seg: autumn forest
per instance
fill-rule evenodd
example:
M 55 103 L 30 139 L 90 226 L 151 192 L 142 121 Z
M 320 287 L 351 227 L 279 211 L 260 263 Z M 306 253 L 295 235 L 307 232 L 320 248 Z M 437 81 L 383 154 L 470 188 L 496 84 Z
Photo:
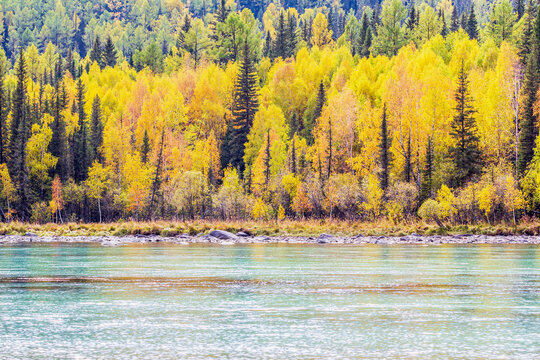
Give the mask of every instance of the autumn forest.
M 369 222 L 384 218 L 396 224 L 420 220 L 434 224 L 515 223 L 532 220 L 540 209 L 540 148 L 537 144 L 540 109 L 540 18 L 537 0 L 357 0 L 267 0 L 251 1 L 215 0 L 1 0 L 0 10 L 0 219 L 5 222 L 109 222 L 121 220 L 247 219 L 266 220 L 334 218 Z

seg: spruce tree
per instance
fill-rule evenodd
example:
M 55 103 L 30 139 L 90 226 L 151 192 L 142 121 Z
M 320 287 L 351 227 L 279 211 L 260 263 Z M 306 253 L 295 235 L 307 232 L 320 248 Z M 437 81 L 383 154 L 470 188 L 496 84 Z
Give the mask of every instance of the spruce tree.
M 458 87 L 455 94 L 456 107 L 455 108 L 456 114 L 452 120 L 450 133 L 455 143 L 450 149 L 450 155 L 454 164 L 454 173 L 456 185 L 461 186 L 472 177 L 479 174 L 481 170 L 481 153 L 479 147 L 479 139 L 477 133 L 477 125 L 474 116 L 475 112 L 469 90 L 469 85 L 463 62 L 463 60 L 458 78 Z
M 451 17 L 450 31 L 453 32 L 454 32 L 458 31 L 460 27 L 459 18 L 456 5 L 455 7 L 454 5 Z
M 287 57 L 291 57 L 295 56 L 296 48 L 298 43 L 297 38 L 297 22 L 295 17 L 291 14 L 288 15 L 286 34 L 287 36 Z
M 224 23 L 227 18 L 229 14 L 230 10 L 227 6 L 226 4 L 227 0 L 220 0 L 220 1 L 216 14 L 218 22 Z
M 523 175 L 526 170 L 528 165 L 533 158 L 536 141 L 538 134 L 538 119 L 535 113 L 534 108 L 540 83 L 540 15 L 536 17 L 530 38 L 530 44 L 531 48 L 530 53 L 527 58 L 527 67 L 525 75 L 525 80 L 523 92 L 524 96 L 520 122 L 520 132 L 518 150 L 518 162 L 517 166 L 518 174 Z
M 467 20 L 467 22 L 466 31 L 471 39 L 478 39 L 478 26 L 475 13 L 474 10 L 474 6 L 471 4 L 469 16 Z
M 270 163 L 271 159 L 270 146 L 270 129 L 268 129 L 267 132 L 266 140 L 265 155 L 264 159 L 265 173 L 265 186 L 268 187 L 270 179 Z
M 295 176 L 297 173 L 297 169 L 296 150 L 296 146 L 295 142 L 296 134 L 292 136 L 291 151 L 291 155 L 290 170 Z
M 419 200 L 420 204 L 432 197 L 433 181 L 433 170 L 434 172 L 433 163 L 433 139 L 429 136 L 426 147 L 426 155 L 424 168 L 422 172 L 422 179 Z
M 241 177 L 245 169 L 244 159 L 244 148 L 247 141 L 247 136 L 251 128 L 255 114 L 258 108 L 258 80 L 256 71 L 248 43 L 247 38 L 244 42 L 244 47 L 242 55 L 242 60 L 234 89 L 232 109 L 232 117 L 231 125 L 227 128 L 226 141 L 223 145 L 228 149 L 222 155 L 222 164 L 227 165 L 229 164 L 238 170 Z
M 55 175 L 59 175 L 61 181 L 68 181 L 70 170 L 67 151 L 67 143 L 65 123 L 61 112 L 66 108 L 66 103 L 63 88 L 64 90 L 63 82 L 61 87 L 59 83 L 55 88 L 54 98 L 51 100 L 53 121 L 51 125 L 52 135 L 48 150 L 52 155 L 58 159 L 56 166 L 53 172 Z
M 531 42 L 533 30 L 533 26 L 531 17 L 529 12 L 529 16 L 527 17 L 527 21 L 524 27 L 523 33 L 519 45 L 518 54 L 521 60 L 521 63 L 526 66 L 528 62 L 528 58 L 531 51 Z
M 525 11 L 524 0 L 516 0 L 515 3 L 515 11 L 517 15 L 517 21 L 519 21 L 522 17 L 523 16 Z
M 361 56 L 365 57 L 369 57 L 370 53 L 370 49 L 372 44 L 372 32 L 371 28 L 368 28 L 367 31 L 365 39 L 361 49 Z
M 442 35 L 445 39 L 448 34 L 448 28 L 446 23 L 446 19 L 441 9 L 442 28 L 441 33 L 441 37 Z
M 16 74 L 17 82 L 15 92 L 13 96 L 12 103 L 11 133 L 10 144 L 10 156 L 8 166 L 10 173 L 17 191 L 17 202 L 15 208 L 20 220 L 24 221 L 29 218 L 30 212 L 30 201 L 28 192 L 29 182 L 29 173 L 26 162 L 26 147 L 30 132 L 30 123 L 26 89 L 27 71 L 25 59 L 21 48 L 16 68 Z
M 8 97 L 7 92 L 5 88 L 5 77 L 4 70 L 3 66 L 0 66 L 0 164 L 7 163 L 7 153 L 6 151 L 8 135 L 8 115 L 9 111 L 8 106 Z
M 143 164 L 147 164 L 148 160 L 148 156 L 150 151 L 150 142 L 147 130 L 145 129 L 142 142 L 140 151 L 141 161 Z
M 117 61 L 117 52 L 110 36 L 107 39 L 105 46 L 103 50 L 103 58 L 105 66 L 108 66 L 113 67 L 116 65 Z
M 414 3 L 412 3 L 409 14 L 409 18 L 407 20 L 406 25 L 409 30 L 414 30 L 414 27 L 415 29 L 417 23 L 417 19 L 416 10 L 414 6 Z
M 323 108 L 326 102 L 326 96 L 323 82 L 321 79 L 318 91 L 315 106 L 312 114 L 307 114 L 304 118 L 303 135 L 307 140 L 309 144 L 312 144 L 314 140 L 312 131 L 315 125 L 317 119 L 321 116 Z
M 333 151 L 333 141 L 332 126 L 331 117 L 329 117 L 328 120 L 328 138 L 327 159 L 327 178 L 330 178 L 332 171 Z
M 91 62 L 95 62 L 102 68 L 104 67 L 103 52 L 101 45 L 101 42 L 99 36 L 96 36 L 96 37 L 89 55 Z
M 97 160 L 101 162 L 103 160 L 100 152 L 100 148 L 103 142 L 103 127 L 102 118 L 101 103 L 100 98 L 97 94 L 94 99 L 92 104 L 91 123 L 90 148 L 92 156 L 89 162 L 90 164 Z
M 273 47 L 272 40 L 271 36 L 269 31 L 267 31 L 265 39 L 265 41 L 263 49 L 263 56 L 270 58 L 272 58 L 273 57 L 272 48 Z
M 75 181 L 83 181 L 87 179 L 88 163 L 88 141 L 86 119 L 86 114 L 84 109 L 85 103 L 84 95 L 85 91 L 84 86 L 80 78 L 77 85 L 77 110 L 79 118 L 78 121 L 78 128 L 74 135 L 74 148 L 73 155 L 74 175 Z
M 386 104 L 384 104 L 383 109 L 383 114 L 381 124 L 381 136 L 379 148 L 380 152 L 380 165 L 381 169 L 380 176 L 380 186 L 385 192 L 388 187 L 389 183 L 389 138 L 387 122 L 387 115 Z
M 281 11 L 279 15 L 278 25 L 276 31 L 276 35 L 274 47 L 273 52 L 274 57 L 280 57 L 283 59 L 287 58 L 288 51 L 287 50 L 287 35 L 284 15 L 284 11 Z

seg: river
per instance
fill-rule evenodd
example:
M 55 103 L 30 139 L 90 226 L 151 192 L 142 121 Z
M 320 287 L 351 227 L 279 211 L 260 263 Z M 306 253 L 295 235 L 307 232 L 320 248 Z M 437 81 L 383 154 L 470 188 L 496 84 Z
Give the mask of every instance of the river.
M 237 245 L 229 246 L 157 244 L 110 247 L 88 244 L 39 244 L 0 246 L 0 359 L 56 358 L 85 359 L 105 358 L 213 359 L 217 358 L 288 359 L 386 358 L 533 359 L 540 355 L 540 246 L 449 245 L 429 246 L 404 245 L 322 246 L 298 245 Z

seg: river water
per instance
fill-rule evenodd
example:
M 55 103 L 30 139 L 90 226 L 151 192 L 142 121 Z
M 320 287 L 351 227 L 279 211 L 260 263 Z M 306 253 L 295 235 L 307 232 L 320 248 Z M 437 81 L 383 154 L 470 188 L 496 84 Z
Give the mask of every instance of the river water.
M 415 358 L 492 359 L 537 359 L 540 353 L 540 246 L 327 246 L 285 245 L 215 246 L 193 245 L 133 245 L 117 247 L 72 244 L 68 245 L 35 245 L 0 247 L 0 358 L 125 359 L 137 358 L 182 359 L 248 358 L 259 359 Z

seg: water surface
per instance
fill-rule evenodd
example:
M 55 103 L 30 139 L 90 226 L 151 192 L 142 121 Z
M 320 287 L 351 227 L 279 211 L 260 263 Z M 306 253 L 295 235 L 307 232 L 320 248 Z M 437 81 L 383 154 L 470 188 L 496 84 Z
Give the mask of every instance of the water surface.
M 0 358 L 77 358 L 121 358 L 200 359 L 233 358 L 311 359 L 315 358 L 532 359 L 540 355 L 540 246 L 327 246 L 255 245 L 245 246 L 165 245 L 109 247 L 71 244 L 0 247 Z

